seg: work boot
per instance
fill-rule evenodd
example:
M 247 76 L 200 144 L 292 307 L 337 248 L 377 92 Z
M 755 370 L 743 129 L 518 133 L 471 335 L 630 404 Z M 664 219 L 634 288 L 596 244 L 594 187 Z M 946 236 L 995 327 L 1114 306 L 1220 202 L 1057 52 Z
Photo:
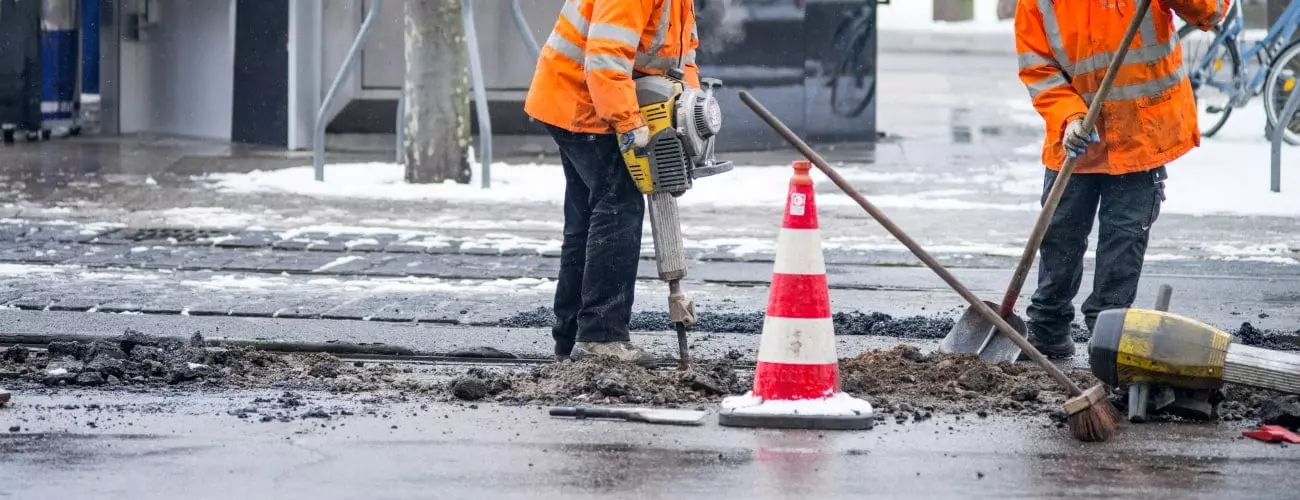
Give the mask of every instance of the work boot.
M 1075 346 L 1072 337 L 1068 332 L 1062 335 L 1055 335 L 1051 336 L 1043 335 L 1031 327 L 1028 342 L 1044 356 L 1049 359 L 1067 359 L 1072 357 L 1075 352 Z M 1021 360 L 1027 360 L 1030 358 L 1022 352 L 1019 358 Z
M 628 341 L 618 342 L 578 342 L 571 353 L 570 359 L 578 361 L 587 357 L 603 356 L 611 357 L 623 362 L 632 363 L 650 368 L 656 364 L 655 360 L 650 353 Z

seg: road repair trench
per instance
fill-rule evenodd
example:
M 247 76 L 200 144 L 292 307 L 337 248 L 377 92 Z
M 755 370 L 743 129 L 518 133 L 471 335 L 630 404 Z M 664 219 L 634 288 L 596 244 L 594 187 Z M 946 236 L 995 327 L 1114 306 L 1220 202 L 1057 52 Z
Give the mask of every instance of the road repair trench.
M 514 360 L 480 360 L 476 365 L 435 363 L 415 364 L 375 357 L 365 360 L 346 360 L 327 353 L 287 353 L 258 350 L 250 347 L 213 347 L 197 334 L 187 341 L 130 332 L 116 338 L 87 341 L 54 341 L 39 349 L 13 345 L 0 352 L 0 382 L 12 390 L 17 405 L 24 393 L 43 394 L 74 388 L 122 391 L 161 387 L 182 391 L 237 389 L 269 389 L 289 391 L 272 413 L 244 407 L 230 408 L 230 415 L 262 421 L 340 416 L 302 403 L 292 391 L 327 391 L 333 393 L 377 392 L 470 404 L 490 402 L 512 405 L 630 405 L 709 409 L 727 395 L 743 394 L 752 387 L 753 369 L 727 359 L 698 361 L 686 371 L 669 368 L 650 369 L 601 359 L 528 365 Z M 989 415 L 1042 417 L 1042 425 L 1063 425 L 1062 405 L 1065 398 L 1044 372 L 1027 363 L 990 364 L 968 354 L 923 353 L 913 346 L 900 345 L 889 349 L 873 350 L 839 361 L 842 390 L 874 404 L 878 423 L 922 422 L 942 413 L 976 421 Z M 1218 416 L 1223 420 L 1300 425 L 1300 400 L 1267 391 L 1229 386 Z M 1086 370 L 1073 368 L 1066 373 L 1083 387 L 1097 382 Z

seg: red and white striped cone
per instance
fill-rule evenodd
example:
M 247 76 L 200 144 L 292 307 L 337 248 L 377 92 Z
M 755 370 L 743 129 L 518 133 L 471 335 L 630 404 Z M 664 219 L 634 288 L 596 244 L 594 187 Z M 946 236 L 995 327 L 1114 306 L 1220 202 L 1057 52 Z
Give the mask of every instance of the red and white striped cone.
M 795 172 L 790 182 L 782 228 L 779 234 L 773 275 L 757 361 L 753 390 L 746 395 L 726 398 L 723 402 L 719 420 L 720 425 L 751 427 L 840 429 L 870 429 L 873 424 L 873 410 L 869 403 L 841 392 L 830 302 L 809 161 L 796 161 L 793 165 Z

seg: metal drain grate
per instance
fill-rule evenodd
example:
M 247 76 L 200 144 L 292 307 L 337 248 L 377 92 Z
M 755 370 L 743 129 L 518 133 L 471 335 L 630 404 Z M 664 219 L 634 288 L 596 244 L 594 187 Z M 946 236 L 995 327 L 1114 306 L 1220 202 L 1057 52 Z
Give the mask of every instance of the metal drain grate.
M 124 230 L 118 237 L 124 240 L 139 242 L 156 240 L 160 241 L 195 242 L 204 239 L 210 239 L 228 235 L 228 231 L 221 231 L 205 229 L 185 228 L 135 228 Z

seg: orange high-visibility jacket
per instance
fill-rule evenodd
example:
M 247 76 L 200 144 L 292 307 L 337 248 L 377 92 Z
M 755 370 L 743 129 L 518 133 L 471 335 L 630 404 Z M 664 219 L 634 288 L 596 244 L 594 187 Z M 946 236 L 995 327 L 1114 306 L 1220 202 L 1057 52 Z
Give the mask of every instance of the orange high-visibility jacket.
M 536 120 L 577 133 L 607 134 L 628 132 L 644 125 L 636 96 L 633 74 L 662 75 L 672 68 L 682 69 L 687 85 L 699 88 L 698 69 L 695 63 L 696 49 L 699 45 L 693 0 L 566 0 L 552 32 L 541 51 L 525 103 L 525 112 Z
M 1102 143 L 1089 145 L 1087 152 L 1077 160 L 1076 173 L 1107 173 L 1115 175 L 1144 171 L 1164 165 L 1199 145 L 1201 140 L 1193 95 L 1174 30 L 1172 7 L 1183 19 L 1207 31 L 1226 15 L 1230 0 L 1153 0 L 1110 90 L 1096 125 Z M 1020 79 L 1028 88 L 1034 106 L 1046 122 L 1046 134 L 1041 160 L 1049 169 L 1058 170 L 1066 159 L 1062 143 L 1063 130 L 1071 120 L 1084 118 L 1130 22 L 1136 14 L 1137 0 L 1020 0 L 1014 17 Z

